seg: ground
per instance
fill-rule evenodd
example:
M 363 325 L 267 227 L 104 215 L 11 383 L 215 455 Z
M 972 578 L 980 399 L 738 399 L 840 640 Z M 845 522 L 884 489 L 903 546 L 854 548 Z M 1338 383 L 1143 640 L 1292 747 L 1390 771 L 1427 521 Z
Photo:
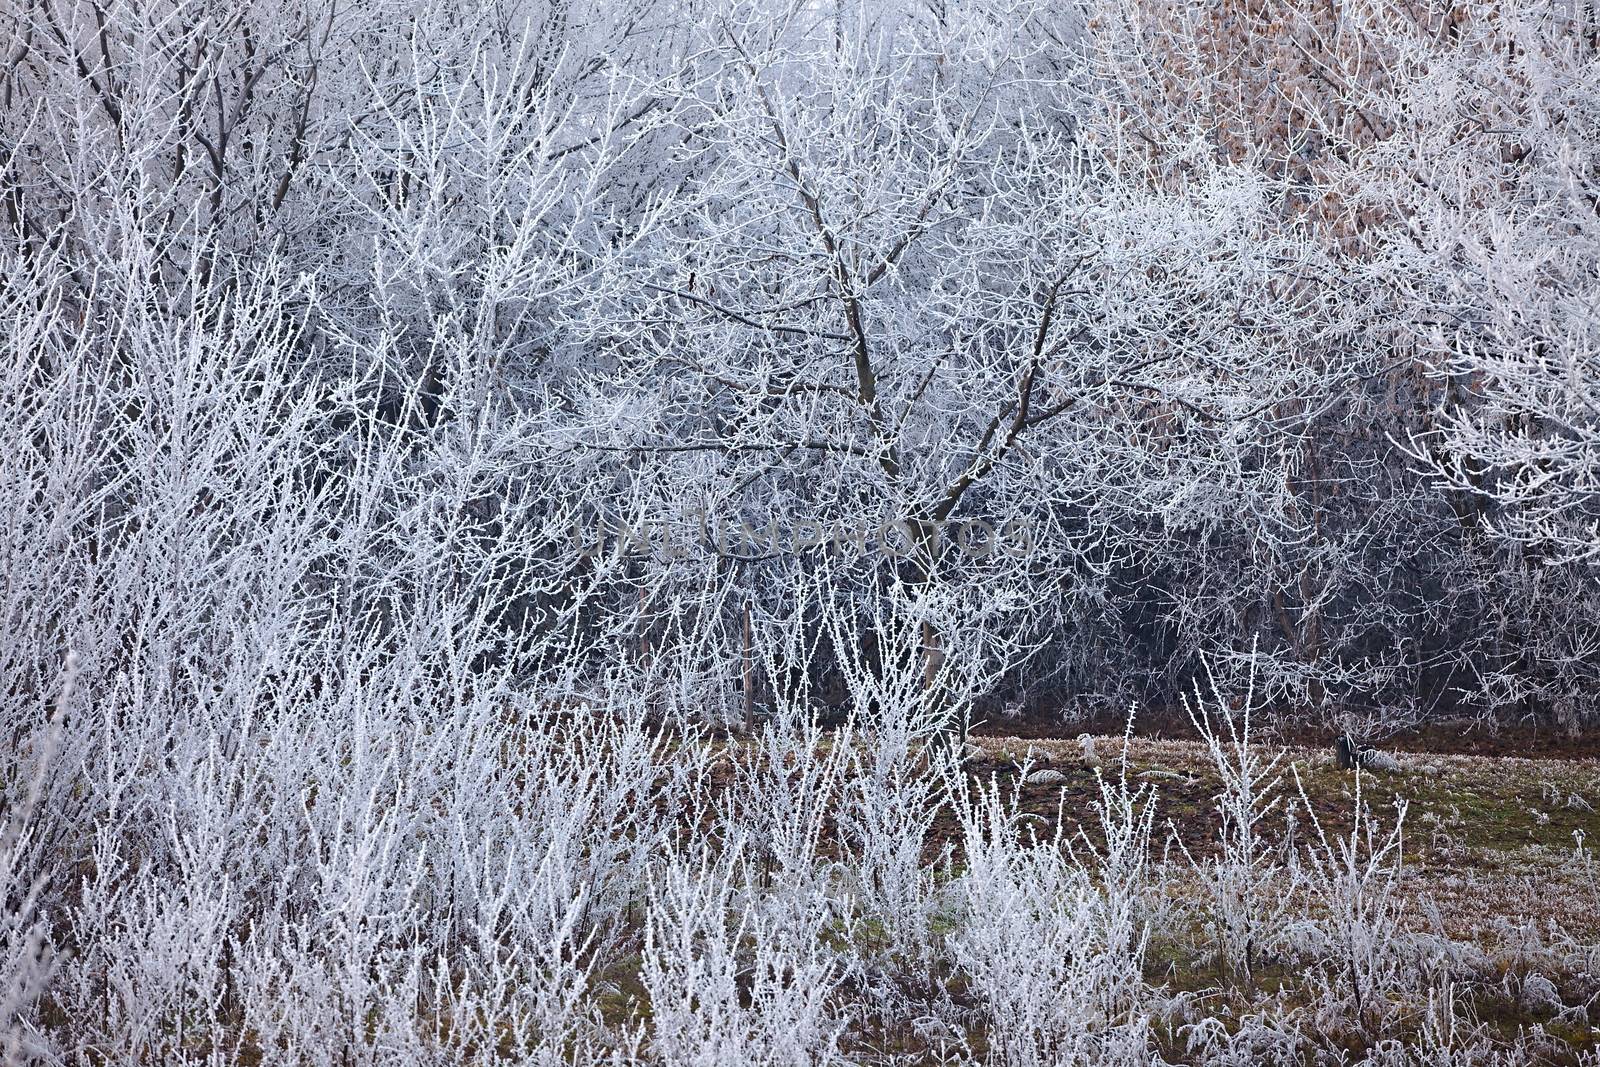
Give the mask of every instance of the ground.
M 1395 753 L 1403 770 L 1361 774 L 1362 798 L 1381 822 L 1392 822 L 1398 801 L 1406 802 L 1404 858 L 1409 880 L 1437 899 L 1451 935 L 1482 934 L 1506 924 L 1559 922 L 1575 938 L 1600 940 L 1600 909 L 1585 867 L 1573 860 L 1580 845 L 1600 845 L 1600 761 L 1589 759 L 1526 758 L 1402 752 Z M 975 736 L 968 772 L 1006 782 L 1020 777 L 1019 763 L 1031 770 L 1055 769 L 1067 777 L 1061 786 L 1023 785 L 1027 808 L 1052 825 L 1060 815 L 1072 823 L 1093 825 L 1093 803 L 1100 794 L 1096 776 L 1120 772 L 1123 738 L 1087 735 L 1099 767 L 1085 760 L 1083 739 Z M 1214 802 L 1219 778 L 1200 742 L 1136 737 L 1128 741 L 1128 766 L 1133 779 L 1155 787 L 1161 825 L 1194 850 L 1204 851 L 1214 842 L 1220 820 Z M 1350 831 L 1357 776 L 1334 768 L 1331 749 L 1285 748 L 1278 775 L 1286 803 L 1309 801 L 1329 835 Z M 1486 899 L 1496 901 L 1490 915 L 1483 906 Z
M 1471 954 L 1480 972 L 1503 980 L 1478 984 L 1469 998 L 1476 1019 L 1510 1033 L 1537 1027 L 1557 1042 L 1548 1062 L 1577 1062 L 1600 1051 L 1600 1028 L 1589 1025 L 1600 958 L 1600 867 L 1588 852 L 1600 839 L 1600 759 L 1394 751 L 1400 770 L 1357 774 L 1335 768 L 1331 748 L 1286 747 L 1274 777 L 1285 808 L 1311 808 L 1326 834 L 1336 842 L 1352 830 L 1358 789 L 1377 826 L 1391 828 L 1404 808 L 1399 901 L 1404 929 L 1422 935 L 1443 935 L 1458 953 Z M 1157 792 L 1158 834 L 1171 844 L 1181 841 L 1198 861 L 1214 850 L 1221 823 L 1215 802 L 1221 779 L 1200 741 L 1083 734 L 1074 739 L 994 735 L 973 737 L 966 768 L 974 776 L 1021 786 L 1025 806 L 1046 828 L 1064 821 L 1067 833 L 1094 836 L 1100 776 L 1127 776 Z M 1220 975 L 1193 951 L 1168 950 L 1156 939 L 1149 961 L 1167 983 L 1227 998 Z M 1066 780 L 1057 784 L 1028 784 L 1023 771 L 1057 770 Z M 1266 969 L 1263 980 L 1292 991 L 1295 976 Z M 1281 819 L 1263 821 L 1264 838 L 1281 843 Z M 1549 978 L 1549 988 L 1530 976 Z
M 1394 884 L 1399 929 L 1442 951 L 1473 977 L 1458 984 L 1456 1011 L 1471 1019 L 1478 1032 L 1503 1034 L 1509 1047 L 1532 1032 L 1541 1063 L 1583 1063 L 1600 1052 L 1600 1013 L 1600 864 L 1590 856 L 1600 837 L 1600 760 L 1587 755 L 1561 759 L 1558 744 L 1522 746 L 1543 753 L 1534 758 L 1436 751 L 1469 744 L 1414 737 L 1415 751 L 1391 749 L 1400 769 L 1357 774 L 1335 768 L 1331 746 L 1261 744 L 1257 753 L 1279 760 L 1263 791 L 1280 798 L 1260 829 L 1268 853 L 1281 847 L 1290 813 L 1304 845 L 1318 826 L 1336 851 L 1357 827 L 1357 800 L 1370 817 L 1361 826 L 1382 836 L 1399 824 L 1401 870 Z M 970 737 L 962 769 L 972 782 L 1016 791 L 1038 837 L 1049 838 L 1058 829 L 1092 849 L 1098 844 L 1102 781 L 1126 781 L 1149 789 L 1156 811 L 1151 855 L 1168 865 L 1161 884 L 1175 906 L 1156 924 L 1147 954 L 1146 982 L 1191 996 L 1197 1010 L 1231 1017 L 1263 1010 L 1264 995 L 1281 1005 L 1300 1005 L 1318 980 L 1266 959 L 1246 992 L 1236 988 L 1207 949 L 1208 933 L 1187 921 L 1206 911 L 1197 882 L 1181 876 L 1186 864 L 1202 864 L 1217 851 L 1221 778 L 1204 745 L 1198 740 L 1098 733 L 1066 737 L 1058 726 L 1055 736 L 1014 736 L 996 731 Z M 960 869 L 960 832 L 953 815 L 941 812 L 925 845 L 930 859 L 946 853 Z M 1170 1062 L 1185 1062 L 1176 1042 L 1164 1051 Z

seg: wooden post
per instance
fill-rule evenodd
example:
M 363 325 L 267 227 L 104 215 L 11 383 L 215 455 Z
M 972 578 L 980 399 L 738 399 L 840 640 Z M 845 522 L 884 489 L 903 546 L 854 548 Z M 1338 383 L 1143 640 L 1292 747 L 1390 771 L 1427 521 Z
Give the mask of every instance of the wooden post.
M 932 623 L 926 620 L 921 623 L 921 640 L 924 658 L 923 671 L 923 683 L 925 707 L 929 711 L 937 714 L 945 712 L 944 695 L 939 679 L 939 675 L 944 659 L 939 633 Z M 953 728 L 948 727 L 939 729 L 932 742 L 935 748 L 947 744 L 952 748 L 957 747 L 963 739 L 956 737 Z
M 648 625 L 645 613 L 646 605 L 646 594 L 642 584 L 639 590 L 639 603 L 638 607 L 639 617 L 639 660 L 641 667 L 647 667 L 650 648 Z
M 943 662 L 943 654 L 940 646 L 938 633 L 929 621 L 923 621 L 921 625 L 921 633 L 924 658 L 924 690 L 931 700 L 936 699 L 937 678 Z
M 754 732 L 754 677 L 751 626 L 751 610 L 748 602 L 743 606 L 742 619 L 742 670 L 744 717 L 745 727 L 748 732 Z

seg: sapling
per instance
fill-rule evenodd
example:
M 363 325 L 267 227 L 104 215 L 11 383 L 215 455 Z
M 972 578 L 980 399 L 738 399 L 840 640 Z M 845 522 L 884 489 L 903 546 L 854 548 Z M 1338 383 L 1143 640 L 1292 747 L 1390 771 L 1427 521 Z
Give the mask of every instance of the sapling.
M 1366 1038 L 1380 1037 L 1396 1020 L 1395 993 L 1412 993 L 1424 961 L 1409 954 L 1400 924 L 1407 906 L 1398 884 L 1403 871 L 1403 828 L 1407 805 L 1403 798 L 1397 799 L 1394 824 L 1384 830 L 1362 799 L 1363 772 L 1357 771 L 1352 805 L 1352 823 L 1348 834 L 1330 836 L 1313 807 L 1297 766 L 1290 767 L 1311 834 L 1296 870 L 1296 890 L 1308 896 L 1313 910 L 1290 927 L 1303 952 L 1310 953 L 1310 972 L 1317 977 L 1319 1023 L 1330 1028 L 1347 1027 Z
M 39 861 L 30 859 L 32 823 L 38 816 L 44 778 L 59 746 L 59 737 L 73 703 L 79 668 L 77 653 L 67 653 L 49 718 L 38 728 L 25 746 L 31 758 L 19 762 L 20 781 L 8 776 L 4 783 L 5 811 L 0 826 L 0 1055 L 7 1067 L 27 1062 L 43 1049 L 36 1037 L 37 1027 L 28 1023 L 28 1015 L 48 984 L 52 967 L 51 930 L 39 907 L 48 872 L 32 870 Z
M 1227 975 L 1249 991 L 1287 908 L 1282 867 L 1262 836 L 1262 827 L 1281 810 L 1281 752 L 1266 755 L 1252 735 L 1251 719 L 1256 697 L 1253 680 L 1236 709 L 1220 693 L 1213 677 L 1209 702 L 1196 687 L 1192 701 L 1187 696 L 1183 705 L 1219 778 L 1220 788 L 1214 799 L 1220 819 L 1215 851 L 1196 858 L 1180 839 L 1179 847 L 1207 890 L 1209 912 L 1214 918 L 1219 963 Z

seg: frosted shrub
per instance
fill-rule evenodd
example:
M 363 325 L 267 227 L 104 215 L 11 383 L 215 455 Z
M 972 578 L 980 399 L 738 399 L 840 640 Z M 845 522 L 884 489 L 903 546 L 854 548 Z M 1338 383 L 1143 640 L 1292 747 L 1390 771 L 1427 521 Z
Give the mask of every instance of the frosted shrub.
M 1008 1065 L 1091 1064 L 1136 1060 L 1148 1039 L 1141 972 L 1145 939 L 1131 898 L 1139 892 L 1139 878 L 1150 827 L 1147 798 L 1134 798 L 1108 786 L 1102 811 L 1108 842 L 1099 871 L 1078 863 L 1059 834 L 1040 838 L 1012 797 L 993 784 L 958 799 L 957 815 L 961 822 L 964 866 L 951 889 L 960 903 L 959 926 L 948 936 L 949 950 L 980 1006 L 989 1062 Z
M 714 814 L 718 835 L 725 843 L 742 845 L 745 861 L 766 892 L 777 898 L 805 898 L 827 892 L 835 874 L 822 848 L 836 816 L 855 739 L 848 729 L 828 736 L 812 719 L 787 711 L 763 728 L 748 747 L 735 747 L 729 755 L 734 780 Z
M 820 939 L 831 911 L 823 898 L 788 897 L 785 906 L 769 910 L 752 905 L 751 888 L 738 877 L 740 848 L 736 842 L 724 860 L 695 859 L 692 853 L 672 855 L 652 887 L 641 975 L 652 1005 L 650 1045 L 663 1064 L 688 1067 L 720 1067 L 725 1064 L 786 1065 L 847 1062 L 837 1048 L 842 1029 L 836 985 L 841 968 Z
M 1261 834 L 1273 817 L 1283 815 L 1279 755 L 1264 755 L 1251 734 L 1251 714 L 1255 704 L 1254 677 L 1237 713 L 1217 691 L 1215 679 L 1211 679 L 1213 700 L 1206 701 L 1197 692 L 1184 705 L 1222 786 L 1214 801 L 1221 821 L 1214 850 L 1197 860 L 1184 845 L 1182 849 L 1204 888 L 1220 966 L 1233 979 L 1249 987 L 1257 966 L 1267 956 L 1287 909 L 1287 887 L 1281 853 L 1268 847 Z
M 945 782 L 934 768 L 915 765 L 909 758 L 887 765 L 873 753 L 869 741 L 854 750 L 849 784 L 838 815 L 839 829 L 851 851 L 850 871 L 863 914 L 881 926 L 888 949 L 913 961 L 928 963 L 929 933 L 937 900 L 933 876 L 939 857 L 929 855 L 932 824 L 945 804 Z M 944 759 L 943 751 L 933 759 Z
M 1316 974 L 1318 1029 L 1327 1034 L 1350 1028 L 1365 1037 L 1381 1036 L 1395 1021 L 1401 1002 L 1396 995 L 1414 993 L 1425 963 L 1400 925 L 1406 902 L 1400 891 L 1405 801 L 1398 802 L 1393 825 L 1384 830 L 1362 800 L 1358 770 L 1351 830 L 1345 835 L 1329 835 L 1312 810 L 1296 771 L 1296 784 L 1315 835 L 1306 845 L 1297 879 L 1314 906 L 1310 915 L 1291 926 L 1297 946 Z
M 25 1021 L 46 985 L 53 967 L 49 923 L 39 907 L 49 877 L 42 857 L 35 854 L 42 787 L 58 749 L 65 716 L 72 703 L 78 670 L 77 654 L 69 653 L 62 671 L 51 717 L 18 748 L 27 755 L 14 763 L 0 779 L 0 802 L 5 806 L 0 821 L 0 1058 L 7 1065 L 24 1062 L 46 1044 Z

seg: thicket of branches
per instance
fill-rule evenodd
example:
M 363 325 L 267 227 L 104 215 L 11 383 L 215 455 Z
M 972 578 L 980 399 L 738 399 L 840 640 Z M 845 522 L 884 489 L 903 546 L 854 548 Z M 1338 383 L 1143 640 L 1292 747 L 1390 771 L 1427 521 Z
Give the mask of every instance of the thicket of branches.
M 1128 900 L 1092 894 L 1094 868 L 989 836 L 1005 799 L 909 770 L 928 715 L 966 715 L 982 699 L 1048 692 L 1053 703 L 1170 705 L 1208 657 L 1225 692 L 1253 673 L 1265 706 L 1371 735 L 1443 709 L 1592 720 L 1600 691 L 1600 24 L 1586 5 L 1241 2 L 1165 5 L 1031 0 L 4 0 L 0 3 L 0 722 L 10 832 L 1 842 L 0 1012 L 26 1013 L 18 1041 L 59 1063 L 218 1057 L 250 1045 L 291 1061 L 470 1059 L 497 1044 L 547 1058 L 647 1042 L 663 1062 L 776 1062 L 831 1046 L 843 1026 L 828 990 L 867 994 L 902 974 L 918 952 L 960 967 L 1006 1029 L 1004 1063 L 1141 1049 Z M 858 711 L 879 762 L 741 779 L 743 814 L 702 854 L 673 839 L 672 807 L 704 803 L 693 745 L 670 744 L 640 725 L 742 722 L 826 704 Z M 901 909 L 850 919 L 885 931 L 900 970 L 842 970 L 821 948 L 849 909 L 805 834 L 846 778 L 861 848 L 853 872 Z M 915 860 L 934 795 L 966 806 L 968 879 L 956 905 Z M 587 990 L 608 964 L 642 951 L 654 1017 L 649 1035 L 604 1029 Z M 965 908 L 997 930 L 937 946 L 909 934 L 943 906 Z M 775 867 L 794 890 L 746 907 L 751 871 Z M 39 1000 L 46 940 L 79 953 Z M 720 938 L 726 921 L 765 951 L 753 973 Z M 1135 867 L 1135 800 L 1107 795 Z M 1092 936 L 1099 957 L 1025 954 L 1060 940 Z M 1049 885 L 1069 909 L 1034 913 L 1019 887 Z M 781 804 L 787 833 L 764 842 L 742 840 Z M 1065 981 L 1085 991 L 1070 1004 L 1025 999 Z M 770 745 L 809 744 L 797 722 L 770 732 Z
M 8 6 L 0 117 L 7 334 L 8 676 L 36 695 L 71 646 L 97 685 L 170 648 L 208 655 L 241 614 L 269 619 L 246 658 L 287 654 L 290 625 L 343 623 L 397 639 L 443 607 L 474 626 L 463 659 L 532 679 L 557 661 L 535 651 L 564 634 L 573 679 L 633 657 L 716 684 L 734 677 L 744 611 L 758 630 L 794 616 L 789 587 L 827 541 L 837 596 L 868 617 L 895 582 L 924 623 L 930 659 L 960 653 L 1053 700 L 1171 702 L 1206 653 L 1235 676 L 1254 663 L 1275 706 L 1370 727 L 1443 707 L 1585 719 L 1595 692 L 1596 27 L 1577 9 L 1239 3 L 1182 14 L 1137 5 L 664 3 L 209 5 L 16 0 Z M 961 551 L 971 520 L 1028 534 L 1017 551 Z M 618 563 L 583 554 L 576 530 L 624 530 Z

